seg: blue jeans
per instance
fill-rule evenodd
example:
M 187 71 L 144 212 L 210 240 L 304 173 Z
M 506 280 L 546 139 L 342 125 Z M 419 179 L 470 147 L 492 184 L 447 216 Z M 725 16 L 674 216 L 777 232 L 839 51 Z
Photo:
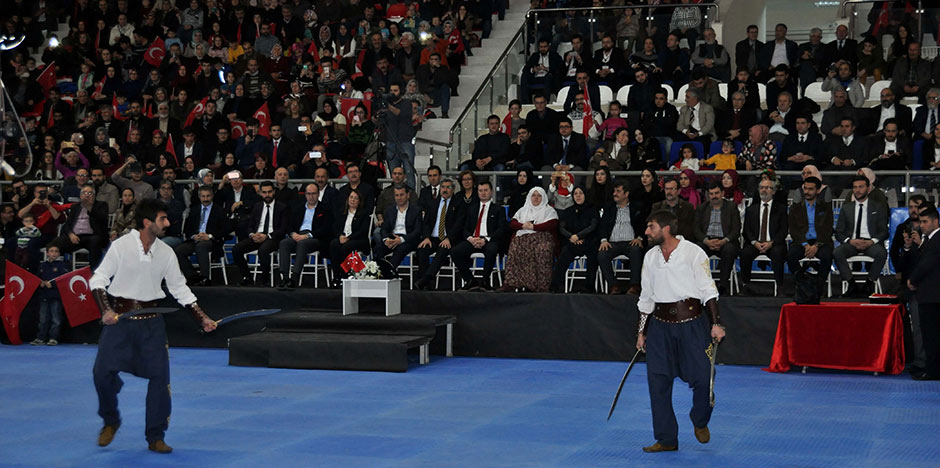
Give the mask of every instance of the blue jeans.
M 160 239 L 166 244 L 172 248 L 176 248 L 178 246 L 183 243 L 183 239 L 179 237 L 171 236 L 166 236 Z
M 410 139 L 407 141 L 401 141 L 397 144 L 390 142 L 388 144 L 386 158 L 389 166 L 389 170 L 399 167 L 403 167 L 405 174 L 405 183 L 414 188 L 416 187 L 414 163 L 415 159 L 415 147 Z
M 445 84 L 440 86 L 435 90 L 433 90 L 431 95 L 434 105 L 439 105 L 441 108 L 442 114 L 448 114 L 450 109 L 451 93 L 450 87 Z
M 37 338 L 43 341 L 50 339 L 58 340 L 61 326 L 63 320 L 62 307 L 61 301 L 57 298 L 45 298 L 41 300 L 39 309 L 40 319 L 39 329 Z

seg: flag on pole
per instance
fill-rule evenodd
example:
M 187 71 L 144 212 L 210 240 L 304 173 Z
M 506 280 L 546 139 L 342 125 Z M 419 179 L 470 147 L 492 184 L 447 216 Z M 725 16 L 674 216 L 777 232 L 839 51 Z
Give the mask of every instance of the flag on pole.
M 584 115 L 582 121 L 582 133 L 585 138 L 588 138 L 590 129 L 594 126 L 593 111 L 591 107 L 590 95 L 589 95 L 586 84 L 582 86 L 582 90 L 584 97 Z
M 150 47 L 145 51 L 144 60 L 153 67 L 159 67 L 161 64 L 165 56 L 165 48 L 164 41 L 158 37 L 152 42 Z
M 70 326 L 74 328 L 85 323 L 100 319 L 101 314 L 97 304 L 92 296 L 89 281 L 92 275 L 90 265 L 57 277 L 53 280 L 59 291 L 64 310 Z
M 512 118 L 511 113 L 507 113 L 502 122 L 500 130 L 504 133 L 511 136 L 512 132 Z
M 189 114 L 183 126 L 184 129 L 191 126 L 195 119 L 201 118 L 204 112 L 205 106 L 208 100 L 208 97 L 204 97 L 199 103 L 197 103 L 194 107 Z
M 0 313 L 7 336 L 11 343 L 17 345 L 22 343 L 19 330 L 20 315 L 38 287 L 41 281 L 38 277 L 10 261 L 6 261 L 4 298 L 0 306 Z
M 266 101 L 252 116 L 259 121 L 259 134 L 263 136 L 268 137 L 270 133 L 271 120 L 269 108 Z
M 41 86 L 44 92 L 48 92 L 50 89 L 56 85 L 56 71 L 55 63 L 54 61 L 45 66 L 45 67 L 38 77 L 37 81 Z
M 359 255 L 358 251 L 352 251 L 341 264 L 341 268 L 347 273 L 351 271 L 358 273 L 360 271 L 365 268 L 365 264 Z

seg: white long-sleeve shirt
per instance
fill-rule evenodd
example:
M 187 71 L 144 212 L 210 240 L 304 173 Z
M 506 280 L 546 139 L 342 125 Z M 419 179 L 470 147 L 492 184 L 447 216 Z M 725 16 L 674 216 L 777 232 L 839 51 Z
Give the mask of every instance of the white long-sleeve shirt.
M 155 301 L 166 297 L 160 285 L 165 280 L 169 291 L 180 304 L 185 306 L 196 302 L 196 298 L 186 284 L 186 280 L 180 271 L 178 261 L 173 249 L 160 240 L 155 240 L 149 251 L 145 254 L 139 231 L 135 229 L 114 241 L 89 282 L 91 289 L 105 289 L 112 296 L 141 301 Z
M 704 304 L 709 300 L 718 297 L 718 292 L 711 274 L 708 257 L 700 247 L 681 238 L 679 244 L 671 254 L 669 260 L 665 260 L 660 246 L 654 246 L 645 254 L 641 277 L 641 292 L 638 304 L 639 311 L 644 314 L 652 313 L 656 303 L 671 303 L 690 298 L 698 299 Z

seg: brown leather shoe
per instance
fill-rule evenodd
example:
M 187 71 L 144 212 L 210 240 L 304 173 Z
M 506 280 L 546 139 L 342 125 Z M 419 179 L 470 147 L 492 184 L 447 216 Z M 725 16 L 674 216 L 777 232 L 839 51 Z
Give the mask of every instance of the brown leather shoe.
M 703 428 L 694 427 L 694 433 L 696 438 L 700 443 L 704 444 L 709 442 L 710 438 L 710 432 L 707 426 Z
M 639 285 L 634 284 L 630 286 L 627 292 L 627 294 L 636 295 L 640 295 L 638 294 L 642 291 Z
M 172 452 L 172 447 L 168 446 L 163 440 L 158 440 L 153 442 L 149 443 L 148 448 L 151 452 L 152 451 L 159 453 L 167 454 Z
M 608 294 L 611 295 L 618 295 L 623 294 L 623 291 L 620 286 L 615 285 L 610 287 Z
M 678 451 L 678 445 L 674 446 L 664 445 L 658 442 L 657 442 L 651 446 L 643 447 L 642 451 L 649 453 L 661 452 L 672 451 Z
M 116 425 L 106 425 L 100 430 L 98 441 L 98 445 L 103 447 L 108 445 L 112 442 L 116 432 L 120 426 L 120 423 Z

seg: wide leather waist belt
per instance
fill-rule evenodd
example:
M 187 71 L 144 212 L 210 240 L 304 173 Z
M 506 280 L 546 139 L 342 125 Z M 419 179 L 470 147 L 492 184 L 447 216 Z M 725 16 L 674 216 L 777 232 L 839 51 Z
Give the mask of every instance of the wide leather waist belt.
M 116 313 L 121 314 L 145 308 L 154 307 L 158 304 L 158 301 L 141 301 L 117 297 L 113 297 L 112 299 Z M 153 313 L 148 314 L 142 314 L 126 317 L 127 319 L 134 320 L 144 320 L 157 317 L 160 314 Z
M 701 303 L 699 299 L 690 298 L 681 301 L 670 303 L 656 303 L 654 307 L 653 314 L 654 318 L 664 322 L 673 323 L 680 323 L 690 321 L 698 317 L 702 311 Z

